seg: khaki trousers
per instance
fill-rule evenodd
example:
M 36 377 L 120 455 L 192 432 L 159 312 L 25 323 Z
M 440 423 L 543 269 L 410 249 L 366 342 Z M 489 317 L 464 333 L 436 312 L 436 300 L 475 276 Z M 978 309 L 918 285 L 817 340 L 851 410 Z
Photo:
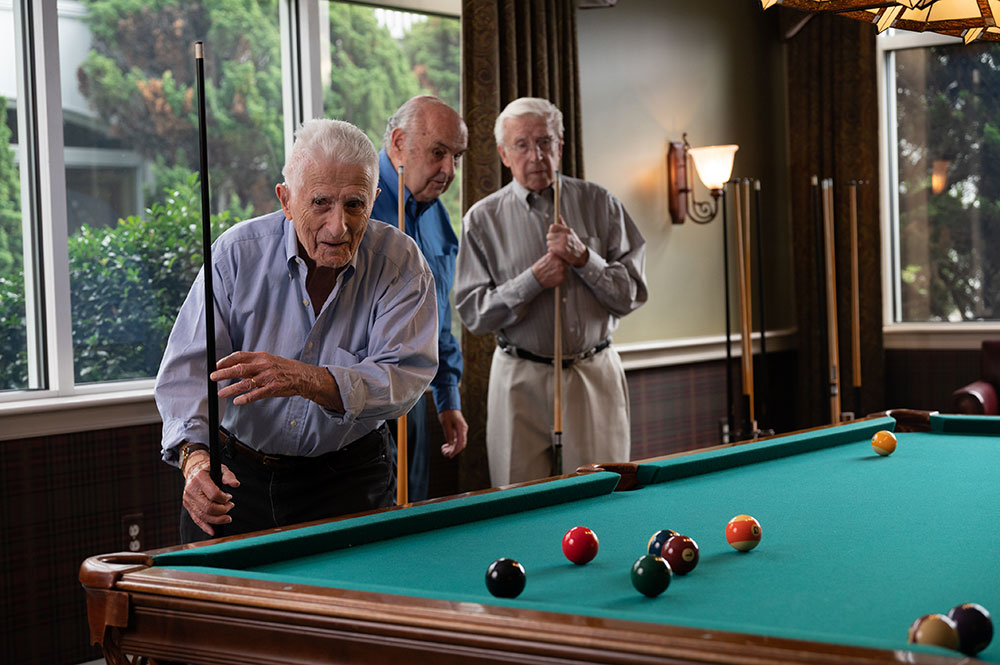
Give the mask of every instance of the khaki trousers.
M 553 440 L 554 396 L 554 368 L 550 365 L 508 356 L 498 347 L 493 354 L 488 392 L 487 447 L 492 486 L 497 486 L 551 476 L 550 448 Z M 584 464 L 628 461 L 630 454 L 630 419 L 628 389 L 620 357 L 612 346 L 591 357 L 577 362 L 562 371 L 562 415 L 563 473 L 571 473 Z

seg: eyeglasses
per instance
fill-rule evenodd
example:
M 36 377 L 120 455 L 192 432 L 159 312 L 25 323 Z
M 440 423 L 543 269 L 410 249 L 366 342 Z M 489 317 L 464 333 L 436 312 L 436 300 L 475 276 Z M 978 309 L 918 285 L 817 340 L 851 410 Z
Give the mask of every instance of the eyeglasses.
M 554 137 L 546 135 L 537 138 L 533 140 L 520 139 L 511 145 L 506 146 L 519 154 L 524 155 L 539 150 L 544 154 L 550 151 L 551 147 L 557 141 Z

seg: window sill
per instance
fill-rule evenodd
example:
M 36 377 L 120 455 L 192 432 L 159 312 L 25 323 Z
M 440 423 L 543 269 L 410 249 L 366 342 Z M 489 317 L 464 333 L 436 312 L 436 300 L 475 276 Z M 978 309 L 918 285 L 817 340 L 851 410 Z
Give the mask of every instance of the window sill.
M 93 385 L 78 388 L 75 394 L 68 396 L 45 396 L 17 399 L 13 393 L 6 395 L 7 401 L 0 401 L 0 441 L 158 423 L 160 418 L 153 399 L 153 386 L 151 380 L 103 386 Z M 884 344 L 886 349 L 978 349 L 983 339 L 990 337 L 1000 337 L 1000 322 L 983 323 L 893 324 L 883 327 Z M 726 357 L 724 335 L 702 337 L 615 344 L 627 371 L 722 360 Z M 795 347 L 795 329 L 767 331 L 768 352 L 785 351 Z M 731 339 L 733 357 L 740 356 L 739 334 L 733 334 Z M 759 333 L 754 334 L 754 351 L 759 352 Z
M 895 323 L 883 325 L 883 343 L 885 349 L 918 350 L 922 349 L 935 350 L 979 350 L 983 340 L 991 337 L 1000 338 L 1000 321 L 983 322 L 908 323 Z
M 105 429 L 120 427 L 158 423 L 160 418 L 153 399 L 152 381 L 147 381 L 142 386 L 99 393 L 97 386 L 87 386 L 86 392 L 69 396 L 51 396 L 0 403 L 0 441 Z

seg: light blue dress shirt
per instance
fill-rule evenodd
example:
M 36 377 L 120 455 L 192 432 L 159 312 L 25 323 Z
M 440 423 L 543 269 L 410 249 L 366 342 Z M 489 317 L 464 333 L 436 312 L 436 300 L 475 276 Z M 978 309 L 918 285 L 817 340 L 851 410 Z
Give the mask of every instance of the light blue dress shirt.
M 380 426 L 383 421 L 405 415 L 427 387 L 437 371 L 437 311 L 432 273 L 415 243 L 398 229 L 370 221 L 353 261 L 340 272 L 333 289 L 317 317 L 306 289 L 306 265 L 299 255 L 294 225 L 279 211 L 240 223 L 224 232 L 213 246 L 216 352 L 219 360 L 235 351 L 261 351 L 327 368 L 337 383 L 346 412 L 334 413 L 303 397 L 268 398 L 242 406 L 234 406 L 231 399 L 219 399 L 221 424 L 244 442 L 265 453 L 312 457 L 339 449 Z M 183 441 L 208 442 L 204 274 L 199 273 L 175 321 L 156 380 L 155 399 L 163 421 L 162 442 L 163 460 L 177 464 L 177 446 Z
M 452 317 L 449 299 L 458 251 L 458 240 L 452 228 L 447 210 L 439 199 L 426 203 L 419 203 L 413 197 L 404 180 L 405 195 L 404 208 L 406 220 L 405 231 L 417 244 L 428 263 L 435 279 L 439 328 L 438 347 L 439 369 L 431 384 L 436 412 L 461 409 L 459 386 L 463 368 L 463 359 L 458 341 L 452 332 Z M 379 187 L 381 191 L 373 207 L 372 218 L 398 227 L 398 175 L 384 148 L 379 152 Z

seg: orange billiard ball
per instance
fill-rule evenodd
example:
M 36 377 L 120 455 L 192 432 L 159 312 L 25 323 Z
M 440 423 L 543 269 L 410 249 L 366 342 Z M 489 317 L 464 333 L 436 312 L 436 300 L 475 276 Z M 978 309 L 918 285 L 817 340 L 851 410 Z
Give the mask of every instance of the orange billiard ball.
M 757 520 L 750 515 L 742 514 L 734 517 L 729 521 L 726 527 L 726 537 L 729 544 L 735 549 L 742 552 L 747 552 L 755 548 L 760 542 L 762 533 L 761 526 Z
M 888 456 L 896 449 L 897 441 L 896 437 L 892 432 L 885 430 L 880 430 L 873 435 L 871 442 L 874 451 L 881 456 Z

